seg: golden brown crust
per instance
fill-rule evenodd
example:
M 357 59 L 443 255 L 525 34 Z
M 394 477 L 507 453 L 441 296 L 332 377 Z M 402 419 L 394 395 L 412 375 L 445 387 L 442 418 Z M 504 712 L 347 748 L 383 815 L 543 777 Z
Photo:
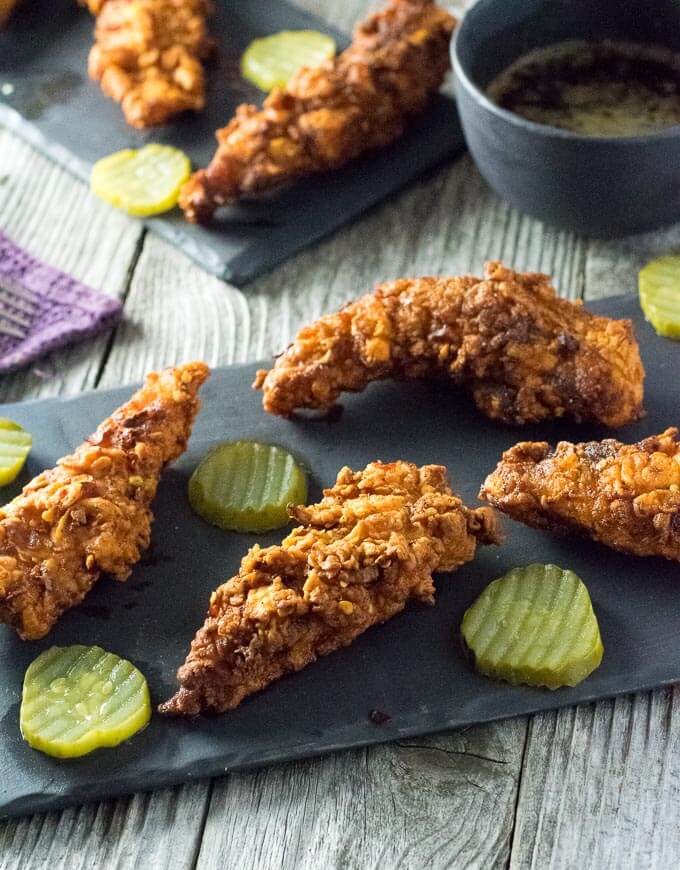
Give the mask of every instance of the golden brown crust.
M 124 581 L 149 543 L 152 514 L 150 508 L 163 468 L 184 452 L 199 405 L 197 391 L 210 372 L 204 363 L 196 362 L 147 376 L 144 386 L 71 455 L 59 460 L 58 465 L 34 478 L 17 498 L 0 509 L 0 620 L 13 626 L 24 640 L 43 637 L 65 610 L 79 603 L 103 572 Z
M 659 556 L 680 561 L 680 447 L 677 429 L 669 428 L 661 435 L 648 438 L 636 444 L 623 444 L 613 439 L 579 444 L 560 442 L 553 451 L 547 443 L 522 442 L 505 452 L 496 470 L 485 480 L 480 496 L 516 520 L 537 528 L 575 530 L 615 549 L 642 556 Z
M 217 132 L 218 148 L 209 167 L 194 174 L 182 190 L 180 204 L 188 221 L 208 222 L 216 208 L 244 196 L 276 188 L 299 177 L 340 167 L 365 151 L 383 147 L 401 136 L 408 119 L 422 111 L 439 88 L 449 65 L 449 41 L 456 19 L 429 0 L 390 0 L 384 8 L 357 28 L 352 45 L 343 53 L 318 68 L 300 70 L 283 89 L 274 89 L 261 110 L 252 105 L 242 105 L 228 126 Z
M 91 50 L 88 63 L 90 77 L 100 82 L 103 92 L 120 104 L 128 123 L 134 127 L 141 128 L 166 124 L 174 115 L 187 110 L 199 111 L 204 107 L 205 91 L 203 61 L 213 47 L 207 31 L 206 19 L 212 9 L 210 0 L 88 0 L 87 4 L 91 12 L 96 15 L 95 44 Z
M 346 645 L 373 624 L 381 623 L 403 609 L 410 598 L 434 602 L 433 570 L 452 571 L 473 558 L 478 543 L 498 543 L 499 536 L 493 512 L 487 508 L 469 510 L 450 489 L 443 466 L 417 467 L 409 462 L 375 463 L 356 473 L 345 467 L 319 504 L 290 508 L 291 516 L 301 524 L 279 545 L 261 549 L 256 545 L 243 560 L 239 573 L 212 594 L 207 620 L 195 637 L 186 661 L 178 673 L 181 690 L 160 708 L 163 713 L 192 715 L 205 710 L 224 711 L 237 706 L 241 700 L 286 673 L 299 670 L 316 659 Z
M 516 425 L 569 415 L 578 421 L 595 421 L 614 428 L 641 417 L 644 373 L 631 321 L 594 316 L 577 303 L 556 297 L 547 275 L 515 272 L 496 262 L 486 264 L 484 280 L 472 277 L 404 279 L 380 285 L 374 292 L 304 328 L 270 371 L 259 371 L 254 386 L 263 391 L 263 406 L 268 412 L 285 416 L 303 408 L 330 409 L 342 391 L 359 391 L 372 381 L 389 377 L 410 378 L 442 374 L 471 389 L 478 407 L 490 418 Z

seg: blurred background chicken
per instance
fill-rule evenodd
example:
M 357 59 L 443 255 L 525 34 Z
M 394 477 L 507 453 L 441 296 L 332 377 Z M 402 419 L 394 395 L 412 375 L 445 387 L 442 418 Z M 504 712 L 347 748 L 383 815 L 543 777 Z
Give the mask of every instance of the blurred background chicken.
M 211 51 L 212 43 L 208 35 L 206 20 L 211 10 L 210 0 L 87 0 L 88 9 L 96 16 L 95 43 L 90 53 L 88 66 L 91 78 L 100 82 L 103 92 L 120 104 L 127 121 L 132 127 L 143 128 L 165 124 L 175 115 L 187 110 L 201 111 L 205 102 L 205 81 L 203 63 Z

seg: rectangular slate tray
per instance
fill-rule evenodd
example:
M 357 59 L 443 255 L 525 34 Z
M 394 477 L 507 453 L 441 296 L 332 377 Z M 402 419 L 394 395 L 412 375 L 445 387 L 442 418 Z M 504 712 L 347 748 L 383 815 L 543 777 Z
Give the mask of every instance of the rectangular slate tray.
M 126 124 L 119 106 L 102 94 L 98 85 L 87 78 L 87 56 L 93 40 L 93 18 L 72 0 L 42 0 L 23 4 L 0 36 L 0 121 L 86 182 L 92 165 L 99 158 L 125 147 L 138 147 L 150 141 L 176 145 L 190 156 L 194 167 L 206 166 L 215 150 L 215 130 L 225 125 L 240 102 L 260 103 L 263 94 L 240 77 L 239 57 L 253 38 L 286 29 L 311 28 L 331 33 L 341 49 L 347 45 L 348 37 L 330 28 L 326 23 L 280 0 L 217 0 L 211 28 L 219 47 L 209 67 L 207 108 L 201 114 L 187 114 L 165 128 L 137 132 Z M 465 149 L 454 101 L 441 95 L 399 142 L 379 152 L 360 158 L 344 169 L 301 182 L 264 200 L 226 209 L 210 229 L 187 224 L 178 209 L 148 223 L 157 232 L 213 274 L 239 286 L 351 219 L 446 158 Z
M 154 716 L 148 728 L 124 745 L 73 761 L 56 761 L 30 749 L 20 736 L 18 722 L 22 678 L 27 665 L 50 644 L 97 644 L 131 659 L 147 675 L 155 704 L 169 697 L 176 686 L 174 676 L 205 613 L 210 592 L 238 569 L 240 558 L 256 540 L 266 544 L 279 540 L 283 532 L 256 537 L 221 531 L 204 523 L 190 511 L 185 495 L 188 476 L 206 450 L 220 440 L 247 437 L 285 444 L 312 470 L 312 496 L 334 481 L 338 469 L 345 464 L 357 469 L 374 459 L 445 463 L 456 488 L 468 504 L 475 504 L 480 484 L 506 448 L 523 439 L 584 440 L 609 434 L 590 427 L 554 424 L 513 429 L 495 425 L 477 412 L 468 396 L 446 384 L 384 382 L 344 401 L 345 412 L 337 422 L 287 421 L 265 415 L 251 386 L 255 365 L 216 370 L 203 392 L 204 404 L 186 455 L 167 472 L 157 496 L 151 550 L 125 585 L 103 578 L 80 607 L 65 615 L 46 640 L 22 643 L 10 629 L 0 625 L 0 816 L 30 813 L 185 781 L 239 769 L 558 707 L 667 684 L 680 680 L 680 565 L 662 560 L 627 557 L 590 542 L 536 531 L 503 519 L 508 538 L 501 547 L 482 547 L 476 560 L 453 575 L 438 575 L 436 607 L 413 606 L 386 624 L 369 630 L 349 647 L 279 681 L 226 715 L 183 721 Z M 601 628 L 606 653 L 601 667 L 579 687 L 554 691 L 509 686 L 477 676 L 468 666 L 456 637 L 463 613 L 487 583 L 512 567 L 534 561 L 552 562 L 575 570 L 588 584 Z M 0 415 L 15 418 L 34 433 L 35 445 L 21 484 L 72 448 L 132 392 L 127 388 L 73 398 L 3 406 Z M 634 317 L 647 371 L 646 418 L 619 433 L 624 440 L 636 440 L 678 422 L 680 345 L 657 337 L 641 317 L 635 298 L 622 298 L 591 307 L 611 315 Z M 392 717 L 382 727 L 371 723 L 368 713 L 376 708 Z

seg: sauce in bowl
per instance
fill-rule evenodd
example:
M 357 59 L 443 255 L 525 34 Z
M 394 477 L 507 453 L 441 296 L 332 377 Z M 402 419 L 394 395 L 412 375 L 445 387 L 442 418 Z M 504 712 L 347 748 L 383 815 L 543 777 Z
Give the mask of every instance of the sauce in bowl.
M 680 54 L 660 45 L 618 41 L 569 41 L 535 50 L 522 56 L 496 78 L 487 89 L 487 95 L 498 105 L 532 121 L 590 136 L 633 136 L 654 132 L 680 124 Z

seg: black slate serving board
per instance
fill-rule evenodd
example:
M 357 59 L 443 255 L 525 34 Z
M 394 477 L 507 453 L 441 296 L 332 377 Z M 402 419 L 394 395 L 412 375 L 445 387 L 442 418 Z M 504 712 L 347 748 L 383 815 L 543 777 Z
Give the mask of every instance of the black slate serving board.
M 240 77 L 239 58 L 251 39 L 285 29 L 312 28 L 330 33 L 343 49 L 349 39 L 316 18 L 280 0 L 217 0 L 211 27 L 219 48 L 209 68 L 207 108 L 202 113 L 184 115 L 168 127 L 139 132 L 127 126 L 118 105 L 102 95 L 98 84 L 87 79 L 87 55 L 92 44 L 93 18 L 72 0 L 43 0 L 22 5 L 0 36 L 0 121 L 83 180 L 88 180 L 92 164 L 101 157 L 126 147 L 138 147 L 150 141 L 174 145 L 188 153 L 194 167 L 206 166 L 215 150 L 214 130 L 225 125 L 241 102 L 259 103 L 264 95 Z M 354 217 L 443 160 L 465 148 L 454 102 L 441 95 L 400 141 L 389 148 L 359 159 L 344 169 L 307 180 L 264 200 L 223 210 L 215 224 L 208 229 L 187 224 L 178 210 L 148 222 L 153 229 L 207 270 L 240 286 Z
M 165 476 L 156 501 L 152 548 L 125 585 L 103 578 L 81 606 L 66 614 L 45 641 L 22 643 L 9 628 L 0 625 L 0 815 L 18 815 L 156 787 L 233 770 L 557 707 L 676 682 L 680 677 L 680 565 L 662 560 L 627 557 L 587 541 L 538 532 L 504 519 L 508 539 L 501 547 L 480 549 L 478 557 L 455 574 L 438 576 L 436 607 L 414 606 L 385 625 L 373 628 L 348 647 L 275 684 L 226 715 L 187 721 L 153 717 L 150 727 L 124 745 L 77 760 L 59 762 L 30 749 L 21 739 L 17 721 L 24 668 L 51 644 L 94 643 L 131 659 L 148 677 L 154 703 L 168 698 L 175 688 L 174 674 L 204 616 L 211 590 L 238 569 L 239 560 L 256 537 L 213 529 L 192 513 L 184 497 L 188 476 L 206 450 L 220 440 L 247 437 L 282 443 L 312 468 L 312 497 L 332 481 L 342 464 L 360 468 L 373 459 L 445 463 L 458 493 L 474 505 L 480 484 L 505 449 L 520 439 L 583 440 L 607 434 L 593 428 L 554 424 L 513 429 L 494 425 L 477 412 L 468 396 L 443 383 L 374 384 L 363 394 L 346 398 L 344 415 L 336 422 L 279 420 L 262 413 L 259 396 L 250 390 L 255 365 L 218 369 L 203 390 L 204 405 L 185 456 Z M 475 674 L 465 660 L 456 636 L 463 613 L 487 583 L 514 566 L 541 560 L 574 569 L 587 582 L 600 623 L 605 649 L 603 665 L 579 687 L 554 692 L 493 682 Z M 73 398 L 3 406 L 0 414 L 18 420 L 35 434 L 35 446 L 20 484 L 72 448 L 131 393 L 127 388 Z M 591 307 L 611 315 L 634 317 L 647 371 L 646 419 L 619 432 L 623 440 L 636 440 L 678 422 L 680 345 L 657 337 L 640 315 L 636 299 L 622 298 Z M 377 709 L 392 717 L 382 725 L 372 724 L 368 713 Z M 282 532 L 257 538 L 266 545 L 280 539 Z

